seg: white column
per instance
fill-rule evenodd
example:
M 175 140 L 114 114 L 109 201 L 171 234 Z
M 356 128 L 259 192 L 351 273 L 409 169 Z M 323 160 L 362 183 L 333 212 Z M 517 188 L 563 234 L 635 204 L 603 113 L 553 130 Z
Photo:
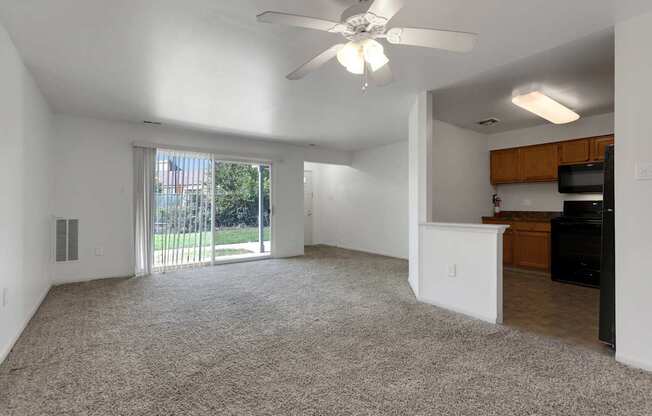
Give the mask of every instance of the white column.
M 264 241 L 264 234 L 263 211 L 263 199 L 264 195 L 263 172 L 263 166 L 258 164 L 258 220 L 259 252 L 264 253 L 265 252 Z
M 615 185 L 616 289 L 616 359 L 624 363 L 652 371 L 652 179 L 644 176 L 652 176 L 652 108 L 649 101 L 652 96 L 652 54 L 649 47 L 649 41 L 652 36 L 652 13 L 616 24 L 615 134 L 616 138 L 615 153 L 616 179 Z
M 423 92 L 418 95 L 410 113 L 409 122 L 409 282 L 416 296 L 419 296 L 419 277 L 420 273 L 419 248 L 419 225 L 423 223 L 432 221 L 431 175 L 432 169 L 432 152 L 433 112 L 433 100 L 431 92 Z

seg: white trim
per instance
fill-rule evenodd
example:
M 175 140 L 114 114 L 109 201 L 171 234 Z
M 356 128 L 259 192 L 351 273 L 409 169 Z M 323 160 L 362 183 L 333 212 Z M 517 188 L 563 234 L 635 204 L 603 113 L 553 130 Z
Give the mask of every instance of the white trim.
M 448 305 L 442 305 L 432 300 L 420 296 L 416 298 L 419 301 L 445 310 L 464 315 L 471 318 L 480 320 L 494 324 L 501 324 L 502 322 L 499 317 L 490 317 L 464 310 L 464 309 L 456 307 L 452 307 Z
M 454 231 L 456 230 L 468 232 L 502 234 L 510 227 L 509 225 L 479 224 L 446 223 L 421 223 L 419 227 L 426 228 L 430 228 L 445 229 Z
M 413 286 L 413 282 L 408 278 L 408 284 L 413 293 L 413 294 L 417 300 L 419 300 L 418 295 L 417 297 L 418 291 L 418 287 Z
M 630 358 L 621 354 L 616 351 L 615 360 L 627 366 L 636 368 L 641 369 L 645 371 L 652 372 L 652 362 L 645 362 L 638 359 Z
M 205 147 L 199 147 L 163 144 L 149 142 L 135 141 L 131 143 L 133 147 L 150 148 L 183 152 L 208 153 L 212 154 L 215 159 L 226 162 L 234 162 L 256 164 L 271 164 L 275 161 L 268 157 L 252 154 L 237 154 L 221 153 L 221 151 L 215 148 Z M 280 162 L 283 160 L 278 160 L 276 161 Z
M 20 329 L 16 335 L 11 339 L 9 343 L 0 353 L 0 365 L 4 362 L 12 350 L 27 326 L 34 316 L 47 296 L 52 287 L 51 283 L 40 297 L 33 308 L 31 312 L 21 325 Z
M 398 257 L 394 255 L 379 251 L 371 251 L 350 246 L 344 245 L 337 245 L 321 243 L 313 243 L 308 247 L 321 246 L 330 247 L 352 251 L 361 253 L 369 255 L 374 255 L 398 260 L 409 261 L 409 259 L 405 257 Z

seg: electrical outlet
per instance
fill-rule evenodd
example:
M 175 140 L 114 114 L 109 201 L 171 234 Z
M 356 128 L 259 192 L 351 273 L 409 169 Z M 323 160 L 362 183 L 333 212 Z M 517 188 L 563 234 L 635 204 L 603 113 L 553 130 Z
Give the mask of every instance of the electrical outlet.
M 8 298 L 8 288 L 3 288 L 2 291 L 2 306 L 3 308 L 7 306 L 8 304 L 9 299 Z
M 639 162 L 636 166 L 636 179 L 639 180 L 652 180 L 652 162 L 642 163 L 644 162 Z
M 448 276 L 451 277 L 456 277 L 457 275 L 457 266 L 454 264 L 448 266 Z

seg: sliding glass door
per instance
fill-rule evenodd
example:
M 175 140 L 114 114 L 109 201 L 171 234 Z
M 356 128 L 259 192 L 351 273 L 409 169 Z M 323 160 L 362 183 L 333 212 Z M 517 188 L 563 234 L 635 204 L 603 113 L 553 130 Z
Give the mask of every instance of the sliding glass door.
M 154 255 L 154 270 L 162 271 L 183 267 L 207 264 L 228 260 L 244 259 L 269 254 L 271 250 L 270 198 L 271 194 L 271 165 L 218 160 L 210 154 L 183 152 L 158 149 L 155 182 Z
M 217 257 L 270 252 L 270 223 L 269 219 L 270 169 L 268 165 L 256 165 L 241 163 L 220 161 L 215 163 L 215 230 L 217 238 L 215 243 L 215 251 Z

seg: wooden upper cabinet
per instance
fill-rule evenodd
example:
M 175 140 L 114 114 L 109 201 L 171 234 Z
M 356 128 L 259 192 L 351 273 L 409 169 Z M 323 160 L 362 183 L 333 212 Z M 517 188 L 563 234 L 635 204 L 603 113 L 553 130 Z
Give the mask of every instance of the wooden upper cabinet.
M 615 143 L 614 135 L 596 137 L 539 145 L 491 151 L 491 184 L 501 184 L 538 182 L 549 182 L 556 181 L 558 177 L 558 166 L 566 164 L 579 164 L 600 161 L 604 160 L 606 147 Z
M 521 179 L 526 182 L 547 181 L 556 180 L 558 175 L 558 148 L 557 144 L 546 144 L 542 145 L 525 147 L 520 149 L 520 157 Z
M 584 139 L 582 140 L 576 140 L 559 143 L 559 160 L 561 164 L 569 164 L 589 162 L 591 158 L 590 145 L 590 139 Z
M 615 139 L 613 135 L 604 136 L 591 139 L 591 157 L 590 155 L 592 161 L 603 161 L 605 158 L 606 147 L 615 143 Z
M 509 183 L 520 182 L 519 157 L 519 149 L 509 149 L 505 150 L 491 151 L 491 180 L 492 184 Z

